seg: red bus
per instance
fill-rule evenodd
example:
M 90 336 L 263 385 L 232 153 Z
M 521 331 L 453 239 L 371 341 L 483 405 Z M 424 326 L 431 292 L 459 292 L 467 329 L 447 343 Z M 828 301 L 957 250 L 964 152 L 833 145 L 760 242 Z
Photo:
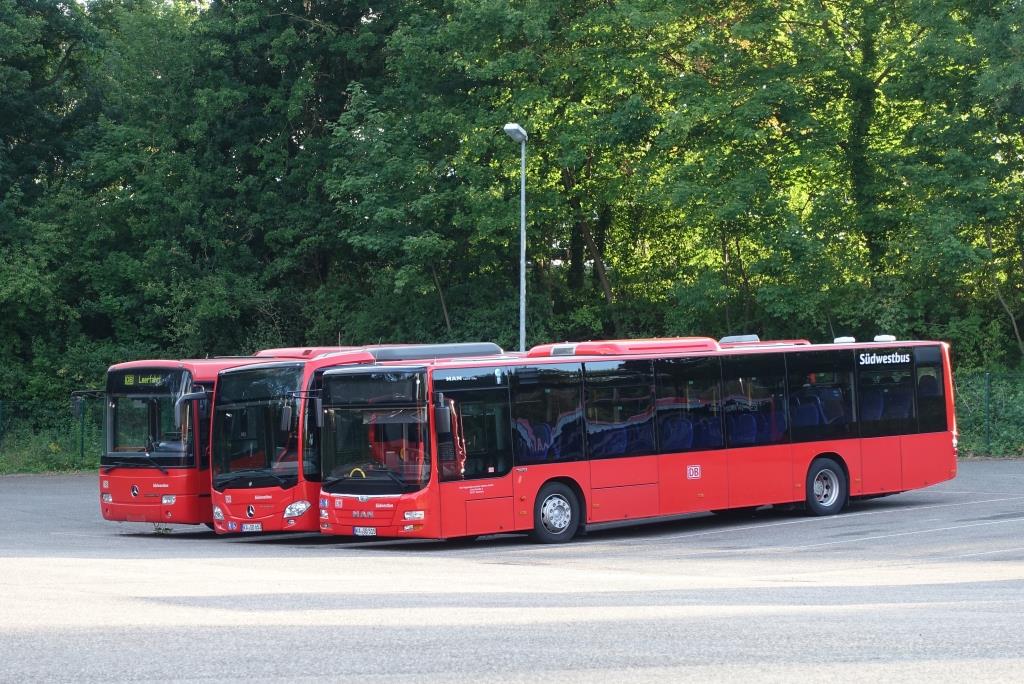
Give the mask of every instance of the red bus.
M 851 498 L 880 496 L 932 485 L 956 476 L 957 437 L 948 346 L 941 342 L 896 341 L 887 336 L 870 343 L 809 344 L 802 340 L 769 342 L 691 338 L 589 342 L 535 347 L 523 358 L 427 363 L 327 370 L 323 378 L 321 532 L 340 535 L 445 538 L 529 530 L 541 542 L 566 542 L 587 524 L 781 504 L 801 503 L 812 516 L 837 514 Z
M 326 369 L 412 359 L 426 360 L 474 356 L 502 357 L 501 347 L 486 342 L 442 345 L 381 345 L 330 353 L 302 361 L 279 361 L 237 367 L 221 371 L 214 400 L 212 491 L 214 528 L 217 533 L 294 532 L 316 532 L 319 528 L 316 503 L 320 489 L 320 394 L 323 375 Z
M 339 348 L 314 348 L 263 350 L 252 357 L 231 357 L 191 360 L 144 360 L 118 364 L 109 368 L 106 381 L 105 448 L 101 456 L 99 477 L 101 513 L 104 519 L 115 521 L 212 525 L 209 466 L 209 397 L 213 391 L 218 373 L 222 370 L 278 355 L 303 358 Z

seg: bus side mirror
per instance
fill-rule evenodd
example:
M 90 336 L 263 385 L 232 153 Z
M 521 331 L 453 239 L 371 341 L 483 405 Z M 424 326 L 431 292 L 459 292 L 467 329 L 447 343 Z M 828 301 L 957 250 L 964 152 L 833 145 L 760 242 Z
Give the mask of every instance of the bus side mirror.
M 316 396 L 313 400 L 315 415 L 315 424 L 317 428 L 323 428 L 323 403 L 322 398 Z
M 182 406 L 187 402 L 206 398 L 206 391 L 198 391 L 179 396 L 176 401 L 174 407 L 174 424 L 176 429 L 181 427 L 182 423 Z
M 440 436 L 446 436 L 451 434 L 451 411 L 448 405 L 443 405 L 434 407 L 434 416 L 436 432 Z
M 291 429 L 291 425 L 293 413 L 293 409 L 290 404 L 286 404 L 281 407 L 281 412 L 279 429 L 283 432 L 287 432 Z
M 76 419 L 81 419 L 84 411 L 84 398 L 81 396 L 71 396 L 71 406 L 72 416 Z

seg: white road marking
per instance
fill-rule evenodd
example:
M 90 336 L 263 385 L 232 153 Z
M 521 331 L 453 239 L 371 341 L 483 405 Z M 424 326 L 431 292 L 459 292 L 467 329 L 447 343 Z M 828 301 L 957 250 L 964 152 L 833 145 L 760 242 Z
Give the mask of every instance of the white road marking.
M 842 521 L 857 517 L 898 513 L 904 513 L 910 510 L 918 511 L 922 510 L 1001 502 L 1024 500 L 1024 496 L 1011 497 L 992 499 L 918 506 L 910 505 L 892 509 L 841 514 L 836 516 L 810 517 L 787 521 L 724 528 L 720 529 L 666 536 L 660 536 L 656 539 L 645 541 L 644 544 L 664 543 L 675 540 L 731 532 L 752 530 L 798 524 L 820 523 L 832 521 Z
M 959 525 L 925 529 L 889 534 L 830 541 L 807 545 L 784 547 L 773 547 L 764 550 L 775 550 L 784 551 L 801 550 L 852 543 L 884 539 L 955 530 L 1017 522 L 1024 522 L 1024 516 L 1017 518 L 981 522 Z
M 1003 549 L 972 553 L 970 554 L 964 554 L 956 557 L 965 558 L 974 557 L 994 554 L 1015 552 L 1020 551 L 1024 551 L 1024 547 L 1014 547 L 1016 548 Z

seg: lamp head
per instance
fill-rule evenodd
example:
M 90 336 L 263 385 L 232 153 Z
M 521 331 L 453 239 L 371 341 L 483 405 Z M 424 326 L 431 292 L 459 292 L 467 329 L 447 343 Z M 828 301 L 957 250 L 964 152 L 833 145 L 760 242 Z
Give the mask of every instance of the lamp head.
M 522 143 L 528 141 L 528 136 L 526 130 L 517 123 L 507 123 L 503 128 L 504 132 L 512 139 L 517 142 Z

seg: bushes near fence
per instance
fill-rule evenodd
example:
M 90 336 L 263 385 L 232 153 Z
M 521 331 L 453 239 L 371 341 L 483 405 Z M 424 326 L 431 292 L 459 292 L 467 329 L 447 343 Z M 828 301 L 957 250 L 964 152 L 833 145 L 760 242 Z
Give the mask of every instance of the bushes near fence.
M 82 470 L 97 468 L 103 441 L 102 400 L 94 399 L 86 402 L 81 417 L 74 417 L 67 405 L 56 407 L 32 402 L 0 401 L 0 474 Z

